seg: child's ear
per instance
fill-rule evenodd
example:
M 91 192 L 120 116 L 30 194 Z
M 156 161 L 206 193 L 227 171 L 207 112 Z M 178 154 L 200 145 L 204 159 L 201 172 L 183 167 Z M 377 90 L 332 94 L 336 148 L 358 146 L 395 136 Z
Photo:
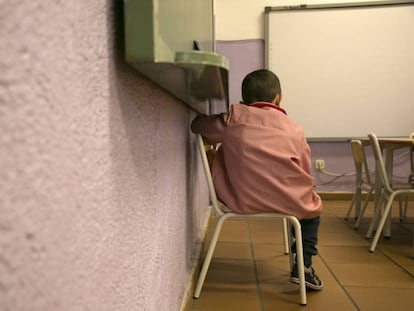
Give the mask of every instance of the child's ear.
M 277 96 L 276 94 L 275 100 L 274 98 L 273 103 L 274 104 L 278 106 L 279 106 L 280 103 L 282 99 L 282 95 L 280 92 Z

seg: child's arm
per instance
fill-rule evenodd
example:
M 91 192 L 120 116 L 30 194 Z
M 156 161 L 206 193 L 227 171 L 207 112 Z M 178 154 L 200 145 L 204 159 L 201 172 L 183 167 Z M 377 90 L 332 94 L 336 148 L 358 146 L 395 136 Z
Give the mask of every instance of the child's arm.
M 221 142 L 222 135 L 226 127 L 227 113 L 215 115 L 207 115 L 201 114 L 196 117 L 192 122 L 191 127 L 192 132 L 201 134 L 203 136 L 207 139 L 209 143 L 217 143 Z

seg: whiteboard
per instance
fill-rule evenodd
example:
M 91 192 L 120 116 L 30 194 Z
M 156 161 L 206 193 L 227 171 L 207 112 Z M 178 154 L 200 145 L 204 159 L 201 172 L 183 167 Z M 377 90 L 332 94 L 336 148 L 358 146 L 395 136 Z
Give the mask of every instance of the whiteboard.
M 265 57 L 266 67 L 276 73 L 281 80 L 283 99 L 281 104 L 287 111 L 291 118 L 304 128 L 307 138 L 336 138 L 365 137 L 370 131 L 382 136 L 407 136 L 414 131 L 414 9 L 413 0 L 409 3 L 380 5 L 322 5 L 293 7 L 265 7 Z

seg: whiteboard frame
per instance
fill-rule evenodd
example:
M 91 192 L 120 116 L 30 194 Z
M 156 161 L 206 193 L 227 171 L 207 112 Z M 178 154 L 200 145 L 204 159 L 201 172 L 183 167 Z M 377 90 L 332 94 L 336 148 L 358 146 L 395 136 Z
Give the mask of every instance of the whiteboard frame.
M 390 0 L 386 1 L 375 1 L 359 2 L 337 3 L 315 4 L 305 4 L 286 6 L 266 6 L 264 10 L 265 14 L 270 13 L 273 11 L 292 10 L 302 10 L 321 9 L 338 8 L 359 7 L 376 6 L 399 5 L 413 4 L 414 2 L 413 0 Z

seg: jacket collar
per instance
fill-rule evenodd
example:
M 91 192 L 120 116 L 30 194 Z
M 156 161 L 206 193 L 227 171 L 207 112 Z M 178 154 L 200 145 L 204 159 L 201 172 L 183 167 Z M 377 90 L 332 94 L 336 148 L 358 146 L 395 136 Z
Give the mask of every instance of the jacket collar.
M 250 106 L 259 108 L 268 107 L 275 109 L 282 112 L 283 113 L 287 115 L 286 111 L 282 108 L 273 104 L 266 102 L 258 102 L 248 105 Z

